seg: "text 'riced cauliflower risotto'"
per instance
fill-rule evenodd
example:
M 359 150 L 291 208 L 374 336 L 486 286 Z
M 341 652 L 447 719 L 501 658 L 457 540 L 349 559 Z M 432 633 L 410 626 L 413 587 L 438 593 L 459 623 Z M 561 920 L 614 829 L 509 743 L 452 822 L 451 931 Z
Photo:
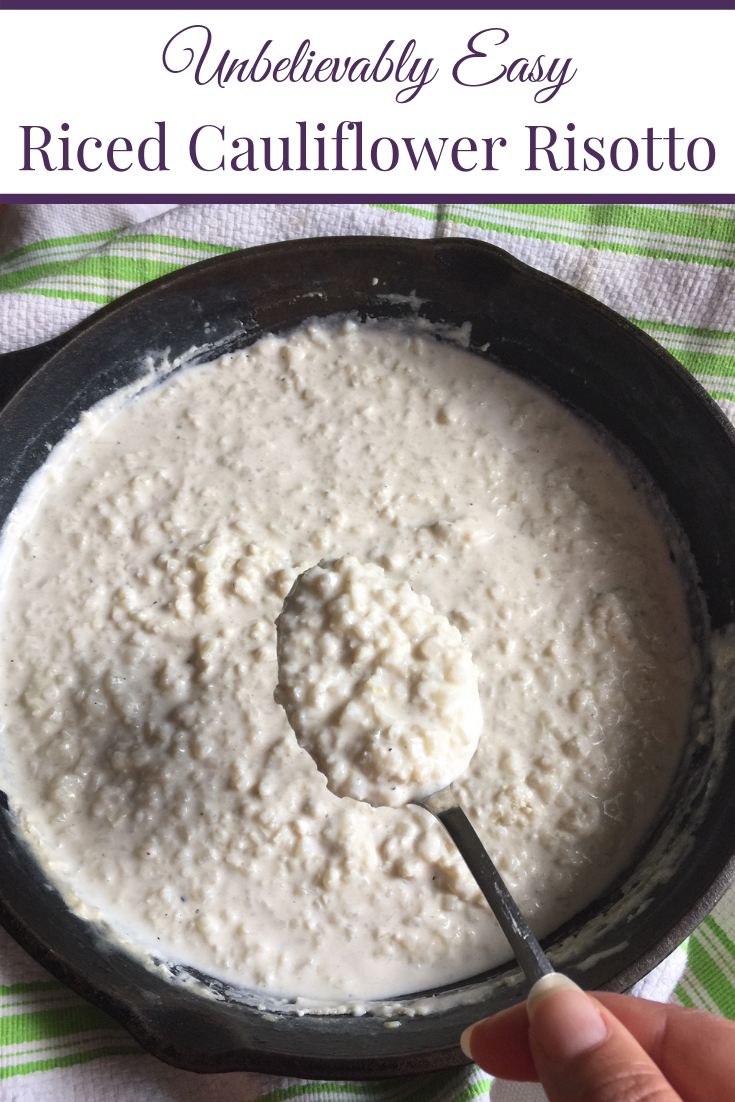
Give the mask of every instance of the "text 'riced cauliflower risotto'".
M 110 399 L 85 416 L 28 487 L 4 535 L 0 668 L 3 785 L 39 857 L 75 907 L 104 921 L 162 960 L 180 961 L 231 982 L 291 997 L 332 1000 L 386 998 L 472 975 L 511 955 L 498 926 L 443 828 L 420 807 L 377 807 L 332 793 L 273 696 L 278 680 L 275 621 L 297 576 L 321 561 L 355 560 L 395 590 L 406 584 L 441 621 L 440 637 L 474 668 L 482 713 L 480 745 L 454 789 L 536 933 L 543 936 L 595 898 L 626 865 L 654 819 L 676 768 L 687 723 L 694 666 L 683 589 L 658 523 L 624 467 L 579 420 L 527 383 L 431 334 L 349 321 L 314 325 L 175 375 L 126 404 Z

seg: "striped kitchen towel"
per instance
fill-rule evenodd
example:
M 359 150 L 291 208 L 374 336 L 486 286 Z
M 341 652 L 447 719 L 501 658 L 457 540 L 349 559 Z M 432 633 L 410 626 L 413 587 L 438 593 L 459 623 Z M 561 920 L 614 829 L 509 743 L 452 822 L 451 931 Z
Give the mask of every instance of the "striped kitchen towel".
M 690 370 L 735 421 L 735 207 L 711 205 L 506 205 L 402 203 L 386 204 L 159 205 L 13 206 L 0 211 L 0 352 L 42 342 L 70 327 L 98 307 L 142 283 L 190 263 L 242 247 L 301 237 L 368 233 L 420 237 L 466 236 L 488 241 L 601 300 L 650 333 Z M 491 1081 L 480 1069 L 461 1069 L 411 1079 L 367 1084 L 317 1083 L 246 1074 L 199 1076 L 167 1067 L 143 1053 L 120 1027 L 54 980 L 0 931 L 0 1102 L 249 1102 L 256 1099 L 272 1102 L 471 1102 L 530 1102 L 544 1098 L 539 1088 Z M 735 890 L 731 890 L 680 951 L 637 986 L 641 996 L 705 1008 L 735 1020 Z

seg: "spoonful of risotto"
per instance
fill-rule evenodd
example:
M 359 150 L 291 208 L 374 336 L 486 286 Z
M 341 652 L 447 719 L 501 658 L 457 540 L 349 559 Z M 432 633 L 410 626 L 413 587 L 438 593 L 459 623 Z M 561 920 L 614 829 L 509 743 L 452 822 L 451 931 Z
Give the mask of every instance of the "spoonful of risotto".
M 310 753 L 334 794 L 362 800 L 376 806 L 417 803 L 436 816 L 451 836 L 504 931 L 530 985 L 554 970 L 523 918 L 472 825 L 453 797 L 450 786 L 467 768 L 476 750 L 483 723 L 476 668 L 458 630 L 405 582 L 396 585 L 379 566 L 348 557 L 323 561 L 298 576 L 276 621 L 279 677 L 274 699 L 283 706 L 300 745 Z

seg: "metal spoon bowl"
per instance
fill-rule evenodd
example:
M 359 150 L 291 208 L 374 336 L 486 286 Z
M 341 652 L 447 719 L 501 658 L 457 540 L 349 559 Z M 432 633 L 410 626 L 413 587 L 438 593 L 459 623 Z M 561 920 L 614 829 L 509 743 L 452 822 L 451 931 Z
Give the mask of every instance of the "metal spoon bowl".
M 435 816 L 449 834 L 492 910 L 507 939 L 524 974 L 529 989 L 543 976 L 553 973 L 554 969 L 522 914 L 466 814 L 456 801 L 449 786 L 415 802 Z

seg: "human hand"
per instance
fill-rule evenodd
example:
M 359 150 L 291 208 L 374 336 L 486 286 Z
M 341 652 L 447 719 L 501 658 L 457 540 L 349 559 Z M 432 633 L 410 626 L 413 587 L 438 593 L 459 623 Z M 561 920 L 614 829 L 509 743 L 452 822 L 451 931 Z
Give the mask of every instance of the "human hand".
M 510 1080 L 541 1081 L 551 1102 L 735 1102 L 735 1023 L 705 1012 L 652 1002 L 628 996 L 603 993 L 588 996 L 568 978 L 555 973 L 537 982 L 526 1002 L 475 1024 L 462 1035 L 463 1052 L 493 1075 Z

